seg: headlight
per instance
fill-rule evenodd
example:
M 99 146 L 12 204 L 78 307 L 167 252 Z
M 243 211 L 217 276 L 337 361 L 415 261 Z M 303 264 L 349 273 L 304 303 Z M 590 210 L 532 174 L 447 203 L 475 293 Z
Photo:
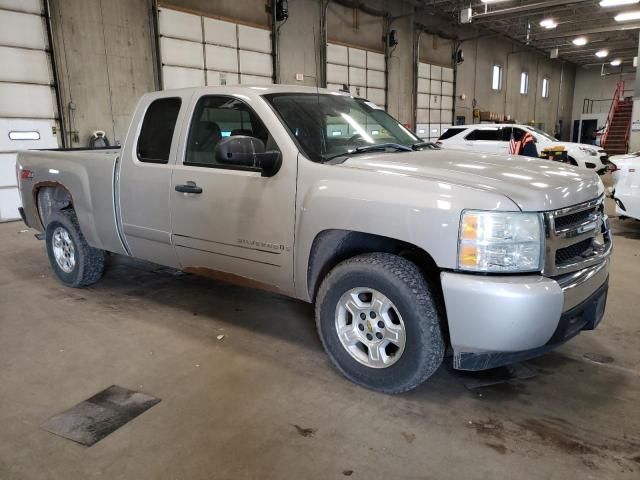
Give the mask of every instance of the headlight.
M 477 272 L 484 272 L 505 273 L 538 271 L 542 269 L 543 253 L 543 225 L 540 213 L 464 211 L 461 218 L 458 247 L 458 269 Z
M 597 150 L 594 149 L 587 146 L 579 146 L 579 149 L 583 152 L 589 155 L 593 156 L 597 156 L 598 154 Z

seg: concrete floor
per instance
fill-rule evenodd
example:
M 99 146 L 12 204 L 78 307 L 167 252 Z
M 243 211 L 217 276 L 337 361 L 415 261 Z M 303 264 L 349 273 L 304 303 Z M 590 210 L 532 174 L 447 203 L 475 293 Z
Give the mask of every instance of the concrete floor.
M 350 384 L 331 368 L 316 336 L 311 306 L 282 297 L 181 274 L 140 262 L 113 257 L 103 281 L 85 290 L 68 289 L 56 281 L 48 265 L 43 245 L 19 223 L 0 224 L 0 479 L 278 479 L 385 478 L 446 479 L 549 478 L 638 479 L 640 464 L 640 222 L 613 220 L 615 243 L 607 316 L 595 332 L 584 333 L 557 351 L 529 363 L 538 371 L 537 377 L 474 390 L 465 389 L 462 379 L 445 367 L 418 390 L 399 396 L 379 395 Z M 113 384 L 160 396 L 162 402 L 88 449 L 39 428 L 49 418 Z M 585 358 L 586 354 L 612 358 L 601 364 Z

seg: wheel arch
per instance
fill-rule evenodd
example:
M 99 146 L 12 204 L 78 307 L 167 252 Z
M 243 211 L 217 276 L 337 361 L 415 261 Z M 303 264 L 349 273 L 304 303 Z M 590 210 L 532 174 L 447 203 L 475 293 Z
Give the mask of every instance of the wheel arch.
M 59 211 L 73 207 L 73 198 L 69 190 L 61 184 L 53 182 L 43 182 L 35 186 L 33 192 L 35 205 L 39 220 L 42 226 L 45 231 L 53 212 Z
M 431 287 L 435 289 L 434 293 L 440 298 L 442 298 L 439 275 L 440 271 L 432 256 L 423 249 L 413 244 L 393 238 L 359 231 L 336 229 L 330 229 L 319 232 L 313 240 L 308 260 L 307 277 L 307 286 L 309 298 L 314 302 L 322 280 L 330 270 L 343 261 L 361 254 L 379 252 L 395 254 L 404 257 L 416 264 Z

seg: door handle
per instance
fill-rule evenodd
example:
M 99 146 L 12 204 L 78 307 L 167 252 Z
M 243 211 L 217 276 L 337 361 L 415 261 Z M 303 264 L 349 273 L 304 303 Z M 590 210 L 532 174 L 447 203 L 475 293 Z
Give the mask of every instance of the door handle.
M 192 181 L 188 181 L 184 184 L 175 186 L 175 190 L 182 193 L 200 194 L 204 191 L 203 190 L 202 188 L 197 186 L 195 182 Z

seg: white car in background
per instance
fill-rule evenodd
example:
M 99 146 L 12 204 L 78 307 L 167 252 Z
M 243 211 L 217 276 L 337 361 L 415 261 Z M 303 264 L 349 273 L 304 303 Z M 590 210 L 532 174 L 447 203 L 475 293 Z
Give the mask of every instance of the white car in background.
M 535 139 L 538 152 L 548 147 L 563 146 L 567 151 L 569 162 L 579 167 L 594 170 L 599 173 L 604 173 L 607 169 L 608 157 L 605 151 L 599 147 L 591 145 L 560 141 L 543 131 L 530 126 L 518 124 L 476 124 L 468 125 L 453 126 L 444 131 L 436 143 L 443 148 L 467 150 L 479 152 L 509 154 L 509 144 L 512 134 L 516 141 L 520 140 L 526 133 L 530 133 Z
M 616 202 L 616 213 L 621 216 L 625 217 L 629 217 L 640 220 L 640 151 L 628 154 L 615 156 L 611 157 L 611 168 L 613 183 L 611 190 L 611 198 Z

